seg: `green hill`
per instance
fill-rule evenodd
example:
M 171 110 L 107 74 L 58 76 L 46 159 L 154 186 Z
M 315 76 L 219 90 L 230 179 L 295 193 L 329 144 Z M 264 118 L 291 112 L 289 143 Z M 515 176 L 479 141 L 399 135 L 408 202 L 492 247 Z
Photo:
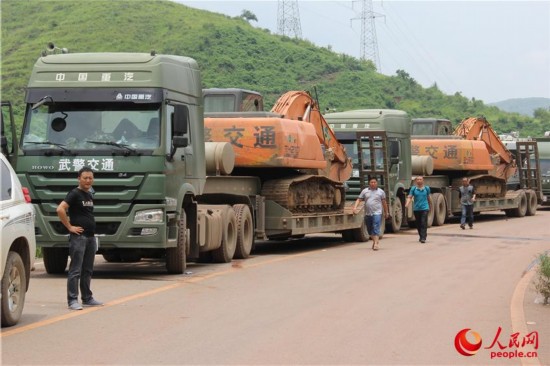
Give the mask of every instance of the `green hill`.
M 536 110 L 542 108 L 548 110 L 550 109 L 550 98 L 543 98 L 521 98 L 509 99 L 502 101 L 488 104 L 495 106 L 504 111 L 509 112 L 513 112 L 518 113 L 524 115 L 533 116 L 535 111 Z
M 456 123 L 469 116 L 485 115 L 500 133 L 519 129 L 523 134 L 538 135 L 550 128 L 550 116 L 544 115 L 535 118 L 502 112 L 497 107 L 484 105 L 481 101 L 466 98 L 459 94 L 445 95 L 437 87 L 423 88 L 404 70 L 398 70 L 395 76 L 385 76 L 377 73 L 372 64 L 316 46 L 309 42 L 272 34 L 267 30 L 253 27 L 243 20 L 191 8 L 169 1 L 38 1 L 2 0 L 1 5 L 2 54 L 1 85 L 2 99 L 12 101 L 16 107 L 17 122 L 22 123 L 24 90 L 33 64 L 49 41 L 72 52 L 147 52 L 154 49 L 159 53 L 184 55 L 195 58 L 201 67 L 204 87 L 237 87 L 257 90 L 265 96 L 268 108 L 280 95 L 289 90 L 312 90 L 316 85 L 321 107 L 335 109 L 340 111 L 359 108 L 393 108 L 405 110 L 413 117 L 444 117 Z

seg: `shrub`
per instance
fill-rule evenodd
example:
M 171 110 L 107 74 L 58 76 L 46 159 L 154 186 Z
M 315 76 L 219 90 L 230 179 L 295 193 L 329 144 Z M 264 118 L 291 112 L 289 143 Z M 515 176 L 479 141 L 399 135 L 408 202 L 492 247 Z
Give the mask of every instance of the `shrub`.
M 539 254 L 539 266 L 537 272 L 538 276 L 537 281 L 535 285 L 536 290 L 544 297 L 544 304 L 550 304 L 550 258 L 547 253 Z

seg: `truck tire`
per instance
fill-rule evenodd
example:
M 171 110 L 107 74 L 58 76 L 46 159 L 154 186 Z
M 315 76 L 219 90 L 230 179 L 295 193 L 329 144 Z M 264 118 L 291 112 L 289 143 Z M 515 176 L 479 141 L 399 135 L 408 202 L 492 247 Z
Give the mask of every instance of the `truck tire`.
M 435 209 L 434 198 L 433 199 L 434 194 L 429 195 L 432 197 L 432 204 L 428 214 L 427 221 L 427 227 L 432 227 L 434 220 L 434 213 Z
M 388 232 L 396 233 L 400 231 L 403 221 L 403 206 L 400 197 L 396 197 L 391 207 L 390 212 L 391 217 L 390 224 L 388 227 Z
M 236 216 L 234 210 L 230 209 L 231 210 L 227 210 L 227 216 L 225 222 L 225 227 L 223 233 L 222 242 L 220 247 L 212 251 L 212 258 L 213 262 L 218 263 L 229 263 L 232 259 L 235 253 L 236 249 L 237 237 Z
M 110 263 L 117 263 L 122 261 L 120 254 L 116 251 L 110 251 L 112 252 L 107 252 L 102 254 L 102 255 L 105 260 L 106 261 Z
M 186 216 L 185 211 L 182 210 L 182 215 L 178 222 L 178 230 L 177 247 L 166 248 L 166 268 L 169 273 L 174 274 L 183 274 L 186 268 L 187 234 L 186 220 Z
M 447 209 L 445 199 L 442 193 L 434 193 L 432 198 L 433 200 L 434 211 L 433 226 L 440 226 L 444 225 L 447 215 Z
M 8 254 L 5 268 L 1 281 L 1 326 L 14 326 L 19 320 L 23 310 L 27 287 L 26 273 L 23 261 L 18 253 L 11 251 Z
M 248 205 L 242 204 L 237 204 L 233 206 L 236 216 L 237 239 L 236 244 L 236 248 L 234 258 L 239 259 L 244 259 L 249 257 L 254 243 L 254 228 L 252 216 Z
M 507 216 L 514 217 L 524 217 L 527 211 L 527 206 L 528 204 L 527 197 L 524 191 L 521 191 L 518 197 L 518 207 L 516 208 L 510 209 L 506 209 L 505 212 Z
M 527 206 L 526 215 L 529 216 L 534 216 L 536 213 L 538 205 L 538 201 L 537 199 L 536 192 L 532 190 L 528 190 L 526 191 L 527 195 Z
M 353 230 L 349 229 L 351 230 L 345 230 L 341 232 L 342 236 L 342 239 L 346 242 L 354 242 L 355 240 L 353 232 Z
M 43 258 L 44 263 L 47 274 L 60 274 L 64 273 L 67 266 L 68 260 L 69 252 L 68 248 L 42 248 Z

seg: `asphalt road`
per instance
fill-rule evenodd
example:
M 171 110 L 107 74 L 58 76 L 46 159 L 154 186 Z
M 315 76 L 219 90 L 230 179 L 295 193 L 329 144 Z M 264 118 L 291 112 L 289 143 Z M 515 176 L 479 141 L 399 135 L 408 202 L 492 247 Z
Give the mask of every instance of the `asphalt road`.
M 550 211 L 545 210 L 532 217 L 507 219 L 501 214 L 479 216 L 473 230 L 461 230 L 456 223 L 428 229 L 428 244 L 419 244 L 415 230 L 385 235 L 377 252 L 371 250 L 371 243 L 344 243 L 335 235 L 314 236 L 292 241 L 260 243 L 253 258 L 228 264 L 190 264 L 186 275 L 165 275 L 164 263 L 150 260 L 137 263 L 108 264 L 98 255 L 92 287 L 96 298 L 107 303 L 102 307 L 70 312 L 66 307 L 66 276 L 48 276 L 39 260 L 33 273 L 22 320 L 17 326 L 1 329 L 2 364 L 57 364 L 238 364 L 485 365 L 550 365 L 550 306 L 543 306 L 533 286 L 536 255 L 550 250 Z M 466 341 L 476 343 L 472 330 L 478 333 L 482 341 L 482 347 L 472 356 L 462 356 L 455 347 L 456 333 L 470 327 Z M 537 351 L 537 357 L 514 357 L 520 351 Z M 535 334 L 538 338 L 537 350 L 532 343 L 521 347 L 522 340 L 534 341 Z

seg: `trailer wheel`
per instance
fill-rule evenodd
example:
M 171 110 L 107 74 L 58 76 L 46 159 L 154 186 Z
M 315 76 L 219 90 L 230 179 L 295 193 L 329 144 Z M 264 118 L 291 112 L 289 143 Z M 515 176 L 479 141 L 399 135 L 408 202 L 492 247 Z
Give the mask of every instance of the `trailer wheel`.
M 1 326 L 13 326 L 18 322 L 21 316 L 24 305 L 25 298 L 27 287 L 26 273 L 23 261 L 18 253 L 10 250 L 7 257 L 6 264 L 1 280 Z
M 400 231 L 403 221 L 403 208 L 402 203 L 400 197 L 396 197 L 394 201 L 390 210 L 391 218 L 390 222 L 390 226 L 388 227 L 388 231 L 394 233 L 396 233 Z
M 236 244 L 236 248 L 234 258 L 239 259 L 244 259 L 249 257 L 254 243 L 254 228 L 252 216 L 249 207 L 244 204 L 237 204 L 233 206 L 236 216 L 237 239 Z
M 446 219 L 447 213 L 446 203 L 443 194 L 439 193 L 433 193 L 433 203 L 434 211 L 433 226 L 440 226 L 444 225 Z
M 225 227 L 223 233 L 222 242 L 219 248 L 212 251 L 212 256 L 213 262 L 218 263 L 227 263 L 231 261 L 235 253 L 237 240 L 236 216 L 234 211 L 234 209 L 227 210 L 227 216 L 225 222 Z
M 185 211 L 182 210 L 181 217 L 178 222 L 178 232 L 177 247 L 166 248 L 166 268 L 169 273 L 176 274 L 183 274 L 186 268 L 186 255 L 187 237 L 186 216 Z
M 527 195 L 527 208 L 526 215 L 529 216 L 533 216 L 535 215 L 537 210 L 538 204 L 536 193 L 536 192 L 532 190 L 528 190 L 526 191 Z
M 69 251 L 68 248 L 57 248 L 42 248 L 43 258 L 44 263 L 47 274 L 60 274 L 64 273 L 68 262 Z
M 527 197 L 524 191 L 521 191 L 519 195 L 518 206 L 517 208 L 509 209 L 511 210 L 506 210 L 506 212 L 509 216 L 518 217 L 524 217 L 527 211 L 528 201 L 527 202 Z

